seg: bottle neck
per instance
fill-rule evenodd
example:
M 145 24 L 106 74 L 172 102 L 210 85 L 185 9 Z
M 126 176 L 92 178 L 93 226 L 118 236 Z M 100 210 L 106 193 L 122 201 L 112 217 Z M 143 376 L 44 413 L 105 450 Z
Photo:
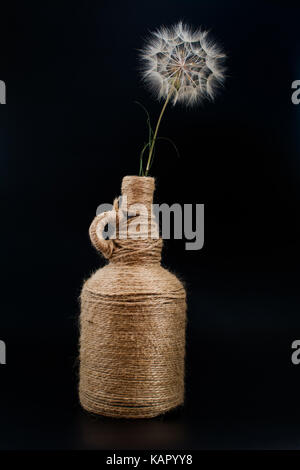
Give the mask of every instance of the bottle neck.
M 118 216 L 118 227 L 116 239 L 114 242 L 114 249 L 110 261 L 114 263 L 119 262 L 130 264 L 153 264 L 160 263 L 161 259 L 162 241 L 159 237 L 159 227 L 154 215 L 152 206 L 155 183 L 154 178 L 149 177 L 125 176 L 122 182 L 122 195 L 119 201 Z
M 144 205 L 148 211 L 151 211 L 153 200 L 153 196 L 155 188 L 155 182 L 154 178 L 150 177 L 128 176 L 123 178 L 122 183 L 121 190 L 122 198 L 126 198 L 128 206 L 139 204 Z

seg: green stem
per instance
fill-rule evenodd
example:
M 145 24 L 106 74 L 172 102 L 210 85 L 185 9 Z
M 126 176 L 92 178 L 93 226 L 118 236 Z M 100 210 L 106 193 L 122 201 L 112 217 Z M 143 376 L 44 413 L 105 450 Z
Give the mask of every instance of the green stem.
M 162 108 L 161 112 L 158 119 L 153 137 L 150 148 L 149 153 L 148 160 L 145 172 L 145 176 L 148 176 L 149 168 L 150 170 L 151 158 L 153 153 L 154 147 L 156 140 L 161 120 L 167 105 L 170 98 L 173 93 L 173 89 L 171 87 L 171 89 Z

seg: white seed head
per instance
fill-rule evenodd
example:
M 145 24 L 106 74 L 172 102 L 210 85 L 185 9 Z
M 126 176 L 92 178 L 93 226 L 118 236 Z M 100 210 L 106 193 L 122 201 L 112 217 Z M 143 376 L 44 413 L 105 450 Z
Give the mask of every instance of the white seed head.
M 141 54 L 143 66 L 143 78 L 154 92 L 158 99 L 166 99 L 170 93 L 169 99 L 174 103 L 179 102 L 189 105 L 196 104 L 206 98 L 213 99 L 217 88 L 224 82 L 224 68 L 223 63 L 225 55 L 216 44 L 208 38 L 208 32 L 200 30 L 193 31 L 186 25 L 181 22 L 169 28 L 162 27 L 152 33 Z

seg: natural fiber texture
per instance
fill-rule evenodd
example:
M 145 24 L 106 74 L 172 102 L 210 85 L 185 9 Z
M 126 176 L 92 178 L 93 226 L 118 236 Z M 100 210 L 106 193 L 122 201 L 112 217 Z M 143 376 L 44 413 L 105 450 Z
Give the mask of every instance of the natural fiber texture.
M 112 417 L 133 418 L 142 418 L 153 417 L 169 410 L 184 402 L 184 365 L 186 309 L 186 296 L 182 283 L 172 274 L 160 266 L 162 242 L 158 234 L 158 229 L 151 209 L 154 187 L 154 178 L 129 176 L 123 179 L 122 194 L 127 196 L 127 205 L 142 203 L 148 207 L 148 217 L 135 216 L 127 220 L 127 215 L 123 210 L 123 197 L 119 208 L 116 200 L 114 204 L 115 210 L 96 217 L 90 228 L 90 236 L 94 245 L 109 260 L 109 264 L 97 271 L 83 286 L 81 297 L 80 379 L 79 393 L 82 406 L 88 411 Z M 108 222 L 118 220 L 117 238 L 113 240 L 104 240 L 101 233 Z M 139 233 L 144 239 L 124 239 L 124 233 L 137 233 L 136 223 L 138 219 Z M 148 222 L 152 222 L 152 234 L 157 238 L 150 238 L 150 228 Z

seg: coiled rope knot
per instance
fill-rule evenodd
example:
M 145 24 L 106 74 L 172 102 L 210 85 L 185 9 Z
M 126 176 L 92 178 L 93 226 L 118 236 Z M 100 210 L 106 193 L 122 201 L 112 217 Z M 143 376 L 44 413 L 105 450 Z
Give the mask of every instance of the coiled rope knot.
M 114 250 L 114 240 L 104 238 L 103 235 L 104 230 L 107 225 L 110 225 L 116 228 L 119 222 L 121 214 L 124 216 L 123 212 L 119 213 L 119 209 L 118 198 L 116 198 L 113 204 L 113 208 L 111 211 L 107 211 L 100 214 L 95 217 L 89 229 L 89 235 L 92 243 L 97 250 L 101 252 L 106 259 L 108 259 L 111 257 Z M 116 231 L 114 231 L 113 236 L 116 236 Z
M 159 230 L 156 221 L 152 212 L 146 215 L 142 213 L 133 214 L 122 209 L 119 205 L 119 198 L 115 198 L 112 210 L 101 213 L 95 217 L 90 227 L 89 232 L 90 238 L 95 248 L 107 259 L 129 263 L 138 261 L 143 262 L 159 262 L 161 258 L 162 240 L 159 236 Z M 114 229 L 111 238 L 107 239 L 102 235 L 107 225 Z

